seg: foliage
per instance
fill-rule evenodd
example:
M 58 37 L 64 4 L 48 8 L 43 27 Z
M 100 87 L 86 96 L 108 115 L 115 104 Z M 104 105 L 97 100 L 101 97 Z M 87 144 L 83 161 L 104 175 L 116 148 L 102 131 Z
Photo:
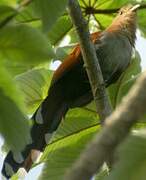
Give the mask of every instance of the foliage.
M 67 0 L 56 0 L 52 1 L 44 0 L 29 1 L 24 4 L 25 0 L 10 0 L 2 0 L 0 3 L 0 103 L 0 133 L 7 143 L 9 148 L 15 151 L 22 149 L 25 144 L 29 141 L 29 133 L 30 126 L 26 116 L 32 114 L 46 96 L 52 77 L 52 72 L 50 69 L 50 63 L 56 59 L 62 60 L 71 50 L 74 44 L 78 42 L 77 37 L 70 18 L 66 10 L 67 4 Z M 77 158 L 94 134 L 100 130 L 99 120 L 93 104 L 89 106 L 75 109 L 69 111 L 65 119 L 60 125 L 57 131 L 51 141 L 48 145 L 39 163 L 46 162 L 44 169 L 40 178 L 45 179 L 58 180 L 63 179 L 64 174 L 67 170 Z M 126 179 L 130 169 L 129 177 L 136 180 L 145 179 L 145 172 L 144 168 L 145 164 L 145 135 L 137 134 L 127 140 L 126 145 L 121 146 L 125 149 L 118 152 L 122 160 L 108 178 L 107 170 L 101 170 L 95 179 L 119 179 Z M 85 18 L 88 20 L 91 31 L 101 30 L 107 27 L 111 22 L 115 15 L 111 13 L 103 14 L 89 14 L 86 12 L 87 6 L 99 9 L 113 9 L 118 8 L 128 3 L 137 3 L 137 0 L 79 0 Z M 109 96 L 114 109 L 121 100 L 124 95 L 128 92 L 137 77 L 141 73 L 140 58 L 139 53 L 135 50 L 131 63 L 128 68 L 123 74 L 117 83 L 108 88 Z M 144 37 L 146 36 L 145 9 L 138 12 L 138 27 Z M 139 132 L 142 126 L 133 127 Z M 68 37 L 68 43 L 64 43 Z M 66 45 L 62 48 L 62 43 Z M 145 125 L 143 122 L 142 127 Z

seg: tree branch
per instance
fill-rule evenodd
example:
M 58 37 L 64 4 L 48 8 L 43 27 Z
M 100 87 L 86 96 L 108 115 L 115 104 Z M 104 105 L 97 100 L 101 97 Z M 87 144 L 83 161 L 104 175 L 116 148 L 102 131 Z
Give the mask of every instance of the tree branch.
M 136 82 L 126 97 L 124 98 L 123 99 L 121 103 L 113 113 L 106 119 L 105 124 L 105 125 L 102 130 L 95 138 L 87 148 L 81 156 L 79 160 L 75 163 L 73 167 L 67 175 L 65 179 L 66 180 L 82 180 L 80 179 L 88 180 L 97 172 L 102 165 L 108 155 L 121 143 L 128 134 L 130 129 L 135 122 L 143 116 L 146 112 L 146 95 L 145 91 L 146 87 L 146 71 L 145 71 Z
M 94 98 L 96 105 L 97 111 L 101 120 L 104 120 L 111 112 L 111 108 L 109 104 L 108 98 L 104 84 L 104 82 L 101 71 L 96 54 L 95 48 L 92 42 L 91 42 L 87 24 L 83 18 L 80 7 L 77 1 L 78 0 L 69 0 L 68 7 L 70 15 L 75 26 L 78 34 L 82 53 L 85 66 L 88 76 L 91 86 Z

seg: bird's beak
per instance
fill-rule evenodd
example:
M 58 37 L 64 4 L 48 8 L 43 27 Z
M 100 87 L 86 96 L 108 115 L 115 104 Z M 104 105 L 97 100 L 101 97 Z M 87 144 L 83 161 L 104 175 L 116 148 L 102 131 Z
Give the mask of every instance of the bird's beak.
M 134 5 L 131 9 L 131 11 L 136 11 L 140 6 L 140 4 L 136 4 L 138 5 Z

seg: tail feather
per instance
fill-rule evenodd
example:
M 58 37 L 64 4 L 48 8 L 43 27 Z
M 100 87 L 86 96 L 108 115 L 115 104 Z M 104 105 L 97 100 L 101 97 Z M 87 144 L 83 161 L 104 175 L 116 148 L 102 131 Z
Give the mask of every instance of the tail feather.
M 47 97 L 40 106 L 35 113 L 32 118 L 33 122 L 33 125 L 30 133 L 31 133 L 32 142 L 26 146 L 24 150 L 16 155 L 11 151 L 7 154 L 6 158 L 5 158 L 2 170 L 2 174 L 8 179 L 9 178 L 15 173 L 17 172 L 19 168 L 23 167 L 27 172 L 31 168 L 32 164 L 39 154 L 39 152 L 42 152 L 48 143 L 48 142 L 53 134 L 54 130 L 55 132 L 56 130 L 59 125 L 62 118 L 66 113 L 68 109 L 67 105 L 64 101 L 63 96 L 61 99 L 60 93 L 52 89 Z

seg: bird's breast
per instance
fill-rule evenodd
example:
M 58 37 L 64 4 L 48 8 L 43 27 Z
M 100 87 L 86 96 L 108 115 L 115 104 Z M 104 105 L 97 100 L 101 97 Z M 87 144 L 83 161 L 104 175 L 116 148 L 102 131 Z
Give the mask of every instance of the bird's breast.
M 111 81 L 114 81 L 113 77 L 116 79 L 114 80 L 118 79 L 121 74 L 127 67 L 130 62 L 131 58 L 132 51 L 132 47 L 130 43 L 128 38 L 122 34 L 116 34 L 105 32 L 102 37 L 97 41 L 95 45 L 97 56 L 103 75 L 104 80 L 108 83 L 108 82 L 111 83 Z M 116 76 L 118 77 L 115 77 Z

